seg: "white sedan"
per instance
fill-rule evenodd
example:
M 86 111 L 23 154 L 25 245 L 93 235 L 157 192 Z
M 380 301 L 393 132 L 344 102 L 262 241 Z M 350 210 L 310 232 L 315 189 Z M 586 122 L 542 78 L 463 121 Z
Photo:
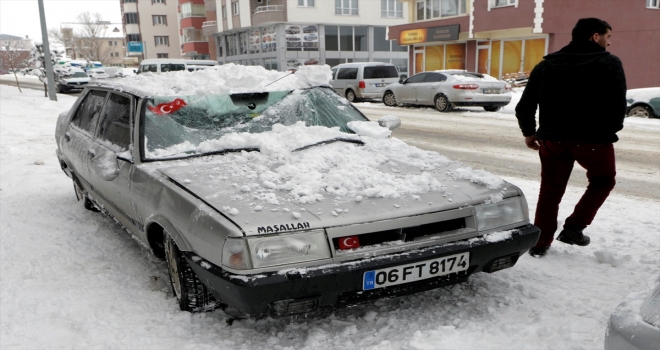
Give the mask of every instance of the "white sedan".
M 89 69 L 87 73 L 90 78 L 95 79 L 106 79 L 110 77 L 104 69 L 97 68 L 93 68 L 95 69 Z
M 512 97 L 510 85 L 489 75 L 459 70 L 439 70 L 435 71 L 424 72 L 414 75 L 407 79 L 387 86 L 383 93 L 382 98 L 383 103 L 388 106 L 400 106 L 406 104 L 431 105 L 441 112 L 446 112 L 457 106 L 481 106 L 487 111 L 496 111 L 510 102 Z

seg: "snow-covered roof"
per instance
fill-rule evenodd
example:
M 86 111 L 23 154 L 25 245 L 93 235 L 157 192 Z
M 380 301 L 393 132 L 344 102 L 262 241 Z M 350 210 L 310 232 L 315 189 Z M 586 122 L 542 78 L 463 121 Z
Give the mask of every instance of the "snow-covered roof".
M 212 94 L 223 94 L 244 92 L 293 90 L 315 86 L 327 86 L 332 76 L 329 65 L 319 66 L 303 66 L 294 74 L 272 70 L 267 70 L 260 66 L 244 66 L 232 64 L 226 64 L 196 71 L 178 71 L 161 74 L 151 73 L 145 73 L 120 79 L 113 79 L 92 84 L 98 86 L 106 86 L 112 88 L 131 92 L 145 96 L 182 96 Z

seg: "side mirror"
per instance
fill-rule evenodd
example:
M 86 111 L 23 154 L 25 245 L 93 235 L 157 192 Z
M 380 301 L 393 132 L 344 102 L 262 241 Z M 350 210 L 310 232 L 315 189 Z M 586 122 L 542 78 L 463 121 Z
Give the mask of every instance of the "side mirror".
M 392 131 L 400 127 L 401 123 L 401 120 L 397 117 L 393 115 L 386 115 L 377 120 L 379 121 L 378 122 L 381 127 L 383 127 L 387 128 Z
M 401 74 L 403 75 L 400 75 L 399 83 L 404 84 L 405 84 L 405 82 L 408 76 L 405 74 Z
M 97 155 L 91 160 L 91 164 L 93 169 L 98 176 L 102 179 L 106 181 L 112 181 L 119 175 L 120 171 L 119 165 L 117 161 L 117 154 L 111 151 L 107 151 Z

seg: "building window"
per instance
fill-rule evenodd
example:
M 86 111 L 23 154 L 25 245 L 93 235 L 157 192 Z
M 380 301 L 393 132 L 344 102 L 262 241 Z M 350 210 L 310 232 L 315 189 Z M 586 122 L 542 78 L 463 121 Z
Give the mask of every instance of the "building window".
M 390 18 L 403 18 L 402 3 L 396 0 L 381 0 L 381 17 Z
M 167 20 L 166 15 L 154 15 L 152 16 L 153 20 L 153 25 L 167 25 Z
M 237 0 L 236 2 L 232 2 L 232 12 L 234 16 L 237 15 L 239 15 L 239 4 Z
M 182 29 L 183 37 L 183 41 L 184 43 L 188 42 L 192 42 L 207 41 L 204 35 L 203 34 L 201 29 L 195 29 L 194 27 L 190 27 L 188 28 L 184 28 Z
M 141 40 L 140 34 L 128 34 L 127 36 L 127 40 L 130 42 L 140 42 Z
M 169 54 L 167 53 L 157 53 L 157 58 L 169 58 Z
M 169 37 L 167 36 L 155 36 L 155 46 L 169 46 Z
M 417 0 L 416 5 L 416 13 L 417 21 L 445 17 L 457 16 L 466 14 L 466 0 Z M 515 0 L 488 0 L 491 1 L 517 1 Z
M 166 4 L 166 0 L 152 0 L 152 4 Z
M 181 12 L 181 18 L 194 17 L 205 17 L 206 15 L 206 10 L 204 5 L 202 4 L 200 5 L 189 2 L 181 5 L 180 4 Z
M 138 1 L 136 0 L 125 0 L 122 2 L 127 3 L 135 3 Z
M 126 20 L 126 24 L 139 24 L 138 15 L 138 13 L 125 13 Z
M 113 45 L 113 41 L 109 41 L 108 45 L 111 46 Z
M 490 0 L 491 2 L 491 8 L 501 7 L 508 6 L 517 5 L 517 0 Z
M 647 0 L 647 8 L 651 8 L 660 9 L 660 0 Z
M 221 12 L 222 14 L 222 18 L 225 19 L 227 18 L 227 9 L 226 5 L 223 5 L 222 8 Z
M 335 0 L 335 14 L 342 15 L 358 15 L 358 0 Z
M 301 7 L 314 7 L 315 5 L 315 1 L 313 0 L 298 0 L 298 6 Z

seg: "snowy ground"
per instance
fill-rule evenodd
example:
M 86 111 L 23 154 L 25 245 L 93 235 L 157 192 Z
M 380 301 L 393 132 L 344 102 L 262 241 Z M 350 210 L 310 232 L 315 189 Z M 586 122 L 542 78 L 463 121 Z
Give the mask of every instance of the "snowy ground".
M 617 304 L 629 293 L 650 289 L 660 275 L 660 201 L 620 195 L 614 191 L 590 228 L 593 243 L 585 249 L 556 243 L 542 260 L 524 255 L 515 267 L 492 274 L 476 274 L 466 283 L 410 296 L 341 310 L 321 317 L 290 319 L 236 320 L 231 326 L 225 321 L 232 317 L 221 311 L 200 315 L 181 312 L 171 294 L 163 287 L 167 274 L 165 264 L 149 257 L 138 244 L 108 218 L 86 210 L 76 200 L 71 182 L 59 168 L 55 154 L 54 129 L 57 115 L 75 102 L 74 96 L 58 95 L 57 103 L 44 98 L 42 91 L 24 89 L 21 95 L 15 87 L 0 86 L 0 349 L 135 349 L 452 349 L 602 349 L 607 318 Z M 504 178 L 525 190 L 532 215 L 535 208 L 539 182 L 510 178 Z M 569 186 L 560 211 L 561 217 L 566 217 L 584 189 Z M 657 123 L 627 118 L 626 128 L 657 127 Z

